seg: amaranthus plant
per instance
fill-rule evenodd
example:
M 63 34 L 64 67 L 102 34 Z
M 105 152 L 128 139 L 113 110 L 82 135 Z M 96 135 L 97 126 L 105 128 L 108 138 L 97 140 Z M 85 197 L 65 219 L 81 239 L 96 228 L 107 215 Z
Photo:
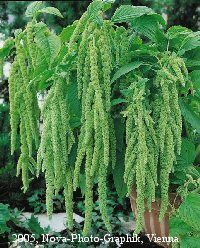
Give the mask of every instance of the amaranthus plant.
M 57 9 L 50 7 L 44 7 L 41 2 L 34 2 L 27 8 L 26 15 L 32 18 L 24 30 L 17 31 L 12 42 L 15 52 L 15 56 L 9 80 L 11 116 L 12 139 L 11 144 L 13 154 L 16 144 L 16 135 L 20 131 L 21 143 L 21 154 L 17 167 L 18 175 L 22 173 L 23 189 L 27 190 L 32 177 L 41 173 L 45 173 L 46 185 L 46 200 L 48 216 L 51 216 L 53 211 L 53 196 L 64 188 L 68 227 L 73 229 L 73 192 L 80 186 L 80 174 L 85 176 L 85 220 L 83 234 L 87 235 L 91 228 L 92 223 L 93 199 L 93 184 L 98 182 L 99 205 L 102 218 L 109 232 L 113 231 L 107 210 L 107 185 L 108 175 L 113 174 L 115 185 L 120 196 L 130 195 L 134 186 L 137 191 L 137 209 L 138 215 L 135 233 L 142 231 L 146 199 L 150 210 L 157 197 L 161 197 L 161 207 L 160 220 L 164 217 L 169 203 L 168 196 L 170 189 L 170 177 L 176 166 L 176 158 L 180 154 L 183 131 L 183 120 L 189 123 L 199 132 L 199 120 L 196 114 L 188 104 L 188 96 L 193 97 L 200 89 L 194 90 L 197 84 L 192 85 L 195 73 L 200 67 L 198 56 L 200 49 L 200 34 L 179 26 L 165 30 L 165 20 L 151 9 L 146 7 L 124 5 L 118 8 L 110 20 L 105 19 L 105 12 L 111 7 L 111 3 L 99 0 L 94 0 L 82 17 L 71 25 L 63 29 L 62 33 L 58 36 L 43 23 L 36 20 L 40 13 L 49 13 L 63 17 Z M 41 111 L 38 105 L 37 95 L 44 92 L 46 96 Z M 6 44 L 0 54 L 6 54 L 6 48 Z M 34 154 L 33 150 L 37 150 L 37 158 Z

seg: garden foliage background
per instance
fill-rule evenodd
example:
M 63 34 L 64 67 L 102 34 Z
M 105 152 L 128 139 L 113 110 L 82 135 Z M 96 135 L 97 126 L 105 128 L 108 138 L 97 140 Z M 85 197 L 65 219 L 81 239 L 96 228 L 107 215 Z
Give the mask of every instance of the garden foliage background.
M 42 213 L 46 211 L 45 202 L 45 185 L 42 177 L 32 181 L 30 188 L 26 194 L 21 191 L 22 184 L 20 178 L 16 178 L 16 162 L 18 158 L 18 154 L 16 151 L 15 156 L 10 157 L 10 133 L 9 112 L 8 89 L 8 74 L 10 63 L 6 61 L 3 74 L 0 80 L 0 216 L 5 216 L 5 223 L 0 222 L 0 243 L 5 242 L 10 239 L 12 232 L 21 232 L 27 229 L 29 233 L 37 233 L 38 235 L 49 231 L 41 228 L 34 215 L 29 221 L 20 224 L 19 216 L 22 210 L 37 213 Z M 115 9 L 122 4 L 144 5 L 152 8 L 157 12 L 163 14 L 167 20 L 168 26 L 177 25 L 181 25 L 196 31 L 200 28 L 200 5 L 198 0 L 165 0 L 161 1 L 155 0 L 116 0 L 113 7 L 107 15 L 112 15 Z M 2 46 L 4 40 L 8 37 L 13 36 L 15 30 L 24 27 L 28 21 L 23 15 L 30 1 L 0 1 L 0 46 Z M 52 6 L 58 8 L 64 17 L 63 19 L 53 15 L 45 15 L 45 21 L 58 35 L 62 29 L 80 17 L 87 8 L 91 1 L 46 1 L 46 5 Z M 115 223 L 115 232 L 119 235 L 127 232 L 121 224 L 120 217 L 128 218 L 131 211 L 130 204 L 128 199 L 119 199 L 116 193 L 110 193 L 110 200 L 112 208 L 109 210 L 112 217 L 112 222 Z M 98 203 L 97 201 L 93 218 L 95 224 L 93 228 L 94 235 L 98 231 L 105 232 L 103 225 L 98 212 Z M 82 198 L 82 192 L 78 192 L 76 196 L 76 204 L 75 209 L 78 214 L 85 210 Z M 64 199 L 60 196 L 54 198 L 54 207 L 56 212 L 62 212 L 64 209 Z M 110 180 L 110 187 L 113 188 L 112 177 Z M 81 230 L 81 227 L 77 224 L 76 230 Z M 12 56 L 10 56 L 10 62 L 12 62 Z

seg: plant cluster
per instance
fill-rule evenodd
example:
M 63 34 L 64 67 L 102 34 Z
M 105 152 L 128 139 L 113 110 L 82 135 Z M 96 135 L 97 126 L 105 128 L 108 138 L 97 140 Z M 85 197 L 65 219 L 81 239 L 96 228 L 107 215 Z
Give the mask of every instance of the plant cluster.
M 39 223 L 37 217 L 33 214 L 30 219 L 25 220 L 21 219 L 24 210 L 20 211 L 17 208 L 13 209 L 8 205 L 4 204 L 0 204 L 0 219 L 1 223 L 0 236 L 1 236 L 0 241 L 1 244 L 8 240 L 12 242 L 15 235 L 11 234 L 29 234 L 30 236 L 26 235 L 27 241 L 29 240 L 29 242 L 21 242 L 18 244 L 22 247 L 33 247 L 36 243 L 40 244 L 44 247 L 63 247 L 67 245 L 70 247 L 95 247 L 101 247 L 104 245 L 100 243 L 102 242 L 96 243 L 89 242 L 80 244 L 76 239 L 72 244 L 71 242 L 63 243 L 62 240 L 54 242 L 48 242 L 42 243 L 42 238 L 41 234 L 49 234 L 49 237 L 60 237 L 60 236 L 68 238 L 70 241 L 72 233 L 68 229 L 64 230 L 60 233 L 56 233 L 49 228 L 42 228 Z M 111 222 L 114 225 L 113 234 L 114 237 L 120 236 L 131 235 L 130 228 L 121 222 L 125 223 L 133 219 L 133 216 L 130 217 L 130 202 L 126 199 L 118 199 L 117 193 L 113 191 L 114 192 L 109 192 L 109 205 L 110 205 L 108 210 Z M 103 238 L 107 231 L 101 217 L 99 209 L 99 203 L 97 200 L 94 204 L 94 209 L 92 217 L 94 224 L 92 230 L 92 235 L 96 237 Z M 40 200 L 46 195 L 41 188 L 40 190 L 36 190 L 32 197 L 28 198 L 30 205 L 34 207 L 34 212 L 37 213 L 38 211 L 43 212 L 43 208 L 45 208 L 45 204 Z M 79 199 L 75 201 L 75 204 L 74 208 L 76 213 L 81 214 L 85 213 L 85 207 L 83 198 L 78 197 Z M 73 234 L 82 235 L 83 222 L 77 224 L 75 221 L 73 229 Z M 94 193 L 96 198 L 98 198 L 98 193 L 95 185 Z M 60 200 L 64 201 L 64 196 L 60 195 Z M 34 234 L 35 242 L 31 237 L 31 234 Z M 54 204 L 58 203 L 58 199 L 55 200 Z M 116 247 L 115 242 L 111 247 Z M 104 246 L 109 247 L 112 245 L 110 244 Z M 56 210 L 58 210 L 58 206 L 56 206 Z
M 40 239 L 41 235 L 41 234 L 45 234 L 49 233 L 50 229 L 49 227 L 45 228 L 41 227 L 37 217 L 36 217 L 32 214 L 30 218 L 31 219 L 22 220 L 22 214 L 24 213 L 16 208 L 12 209 L 8 204 L 4 204 L 0 203 L 0 224 L 1 222 L 0 231 L 0 242 L 3 247 L 4 247 L 5 241 L 15 241 L 16 235 L 24 233 L 28 235 L 34 234 L 36 239 Z M 28 238 L 26 236 L 27 240 L 28 242 Z
M 34 2 L 27 8 L 26 16 L 33 18 L 24 30 L 16 32 L 14 42 L 16 54 L 9 80 L 11 122 L 12 134 L 12 153 L 14 152 L 17 133 L 20 132 L 21 144 L 21 154 L 17 165 L 18 175 L 22 172 L 23 189 L 27 191 L 32 175 L 39 175 L 40 171 L 45 172 L 47 213 L 51 216 L 53 211 L 53 196 L 64 188 L 65 202 L 69 229 L 73 229 L 73 191 L 80 186 L 81 175 L 85 176 L 85 219 L 83 234 L 87 235 L 90 230 L 92 222 L 92 212 L 94 207 L 93 186 L 97 181 L 99 198 L 99 208 L 106 227 L 110 233 L 113 228 L 109 220 L 108 208 L 107 183 L 108 175 L 112 172 L 116 186 L 115 175 L 119 172 L 127 187 L 127 196 L 131 194 L 133 187 L 137 190 L 137 206 L 138 218 L 135 232 L 139 233 L 143 228 L 145 203 L 147 198 L 149 210 L 156 197 L 161 196 L 161 206 L 160 219 L 163 219 L 169 204 L 168 196 L 171 176 L 175 170 L 181 150 L 182 135 L 184 135 L 183 120 L 199 133 L 199 113 L 197 108 L 199 100 L 199 89 L 196 80 L 199 70 L 199 33 L 179 26 L 172 27 L 164 32 L 165 23 L 164 19 L 150 8 L 138 6 L 123 5 L 117 9 L 110 20 L 105 19 L 103 13 L 111 7 L 111 3 L 97 0 L 91 3 L 82 17 L 71 25 L 65 28 L 59 36 L 55 35 L 43 22 L 37 22 L 37 16 L 42 13 L 49 13 L 62 17 L 61 13 L 55 8 L 42 6 L 40 2 Z M 46 96 L 41 112 L 38 106 L 37 94 L 46 91 Z M 126 125 L 125 130 L 121 129 L 116 120 L 123 117 Z M 37 159 L 33 152 L 33 148 L 37 150 Z M 194 94 L 197 101 L 192 101 Z M 122 144 L 117 144 L 120 139 Z
M 170 220 L 170 231 L 171 235 L 179 238 L 179 243 L 171 245 L 175 248 L 178 247 L 198 247 L 200 238 L 199 231 L 200 227 L 199 222 L 200 197 L 199 193 L 200 191 L 200 186 L 199 177 L 196 181 L 190 176 L 185 186 L 187 190 L 189 186 L 190 188 L 190 192 L 187 192 L 182 203 L 178 209 L 173 214 Z
M 199 167 L 192 165 L 195 164 L 195 159 L 198 155 L 196 153 L 194 144 L 190 141 L 186 139 L 183 139 L 181 153 L 177 160 L 177 167 L 175 173 L 174 183 L 176 183 L 180 185 L 177 190 L 178 195 L 182 197 L 182 202 L 178 209 L 175 209 L 170 219 L 170 235 L 179 238 L 179 243 L 173 244 L 172 247 L 198 247 L 200 238 L 199 233 L 200 226 L 199 223 L 200 196 L 199 194 L 200 190 L 200 172 Z

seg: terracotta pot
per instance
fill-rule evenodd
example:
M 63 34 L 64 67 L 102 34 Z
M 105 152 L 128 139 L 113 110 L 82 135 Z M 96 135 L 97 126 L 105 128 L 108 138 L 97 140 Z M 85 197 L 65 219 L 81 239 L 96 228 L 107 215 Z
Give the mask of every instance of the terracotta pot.
M 145 206 L 144 221 L 145 221 L 144 226 L 144 230 L 146 234 L 154 235 L 157 237 L 169 237 L 169 218 L 172 212 L 172 210 L 171 206 L 169 206 L 164 218 L 162 222 L 159 222 L 160 206 L 161 202 L 159 198 L 156 201 L 152 203 L 152 208 L 151 213 L 149 210 L 147 204 L 147 202 L 145 202 Z M 133 189 L 132 193 L 130 198 L 132 211 L 133 211 L 137 219 L 137 207 L 136 202 L 137 194 L 136 189 Z M 169 200 L 171 205 L 172 205 L 176 208 L 178 208 L 181 203 L 181 199 L 177 197 L 176 199 L 176 194 L 170 192 L 169 196 Z M 159 244 L 167 248 L 171 247 L 170 243 L 164 242 L 156 242 Z

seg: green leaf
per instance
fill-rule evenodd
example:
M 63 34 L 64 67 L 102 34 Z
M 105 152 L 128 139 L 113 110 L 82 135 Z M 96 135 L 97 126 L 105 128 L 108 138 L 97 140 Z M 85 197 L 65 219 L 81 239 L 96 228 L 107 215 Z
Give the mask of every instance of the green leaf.
M 38 80 L 39 82 L 38 87 L 38 91 L 43 91 L 49 87 L 52 82 L 51 83 L 50 79 L 53 75 L 54 71 L 52 70 L 45 70 L 34 79 L 36 81 Z
M 72 147 L 71 151 L 69 155 L 69 164 L 72 168 L 73 171 L 73 166 L 75 165 L 77 154 L 78 142 L 77 138 L 76 140 Z
M 200 231 L 200 195 L 197 193 L 192 193 L 188 194 L 184 201 L 179 208 L 179 214 L 181 219 L 197 231 Z
M 36 217 L 32 214 L 30 219 L 28 219 L 27 223 L 28 227 L 32 233 L 34 233 L 38 236 L 39 236 L 44 233 L 43 227 L 42 229 L 40 225 L 40 224 L 37 217 Z
M 76 85 L 73 83 L 72 82 L 69 86 L 68 91 L 69 109 L 70 113 L 70 124 L 72 128 L 73 129 L 80 126 L 81 122 L 81 104 L 79 99 L 78 98 L 78 92 L 77 85 Z
M 166 22 L 162 15 L 155 13 L 153 14 L 148 14 L 153 17 L 154 17 L 155 20 L 164 27 L 166 27 Z
M 61 41 L 63 42 L 67 42 L 69 41 L 71 36 L 73 33 L 76 26 L 76 24 L 71 24 L 73 25 L 70 25 L 63 29 L 60 35 Z
M 190 166 L 188 169 L 188 174 L 190 174 L 192 176 L 194 180 L 198 180 L 200 177 L 200 168 L 196 166 Z
M 178 52 L 178 54 L 182 56 L 186 51 L 192 50 L 200 46 L 200 31 L 196 32 L 194 32 L 189 34 L 182 42 L 182 43 Z
M 79 185 L 81 192 L 82 196 L 86 195 L 85 194 L 86 184 L 85 174 L 82 174 L 82 172 L 79 176 Z
M 164 27 L 165 26 L 165 22 L 161 15 L 156 14 L 152 14 L 150 15 L 143 15 L 139 17 L 134 19 L 131 23 L 133 29 L 137 32 L 147 37 L 151 40 L 156 41 L 159 43 L 161 43 L 166 40 L 165 36 L 163 31 L 161 30 L 160 25 L 161 23 Z
M 180 242 L 180 248 L 199 248 L 200 242 L 200 238 L 198 237 L 193 237 L 187 236 L 183 238 L 182 238 Z
M 189 29 L 185 27 L 179 26 L 174 26 L 170 27 L 167 31 L 167 36 L 169 40 L 176 39 L 177 39 L 178 37 L 179 41 L 181 41 L 185 38 L 191 33 L 192 33 L 192 30 Z
M 189 76 L 191 77 L 191 80 L 193 84 L 195 90 L 200 94 L 200 70 L 195 70 L 190 73 L 189 72 Z
M 192 142 L 188 139 L 182 139 L 182 142 L 181 153 L 177 158 L 177 164 L 175 168 L 178 167 L 182 168 L 183 169 L 192 165 L 195 159 L 196 154 L 195 147 L 194 143 Z
M 103 7 L 103 2 L 101 0 L 97 0 L 95 1 L 94 1 L 89 5 L 88 10 L 88 14 L 89 18 L 93 19 L 96 15 L 98 11 L 99 12 Z
M 172 216 L 170 219 L 170 235 L 174 237 L 177 237 L 188 234 L 189 232 L 193 231 L 193 229 L 178 216 Z
M 183 115 L 186 120 L 187 121 L 191 124 L 194 129 L 196 129 L 197 132 L 200 133 L 200 119 L 198 115 L 194 112 L 190 105 L 189 105 L 182 99 L 180 99 L 180 104 L 181 110 Z
M 124 118 L 120 117 L 114 119 L 114 124 L 116 137 L 117 147 L 117 155 L 116 164 L 112 171 L 114 182 L 117 192 L 118 196 L 122 198 L 126 195 L 127 191 L 127 187 L 125 183 L 124 182 L 123 176 L 125 167 L 124 161 L 125 153 L 125 144 L 124 140 L 125 130 L 125 125 Z
M 174 26 L 170 27 L 167 31 L 167 37 L 169 41 L 169 48 L 172 48 L 174 51 L 174 49 L 178 51 L 181 45 L 183 40 L 190 34 L 192 33 L 192 30 L 189 29 L 185 27 L 179 26 Z
M 45 70 L 49 67 L 48 65 L 48 61 L 47 61 L 45 56 L 43 52 L 42 53 L 40 49 L 38 49 L 36 59 L 36 63 L 37 65 L 34 72 L 33 77 L 34 78 L 39 78 L 37 77 L 41 75 L 40 74 L 44 73 Z
M 121 103 L 127 102 L 127 100 L 123 98 L 116 98 L 118 99 L 113 99 L 111 102 L 111 106 L 113 106 L 117 105 Z
M 103 5 L 103 10 L 104 12 L 111 8 L 112 4 L 113 3 L 107 2 L 106 1 Z
M 187 50 L 184 54 L 185 62 L 187 67 L 190 71 L 195 70 L 200 70 L 200 46 L 188 51 Z
M 135 61 L 135 62 L 130 63 L 123 66 L 115 73 L 111 81 L 111 83 L 112 83 L 123 75 L 127 74 L 129 72 L 138 68 L 143 64 L 145 63 L 139 61 Z
M 38 27 L 38 29 L 35 35 L 35 40 L 38 47 L 44 55 L 45 57 L 47 62 L 51 64 L 55 59 L 58 55 L 60 51 L 61 47 L 61 42 L 60 37 L 51 32 L 43 25 L 40 26 L 42 27 Z
M 115 118 L 114 120 L 114 124 L 116 136 L 117 144 L 117 149 L 121 152 L 122 152 L 124 148 L 125 149 L 124 139 L 125 129 L 125 125 L 124 118 L 120 117 L 119 118 Z
M 127 192 L 127 187 L 125 183 L 124 184 L 124 180 L 123 176 L 125 168 L 124 161 L 124 156 L 120 153 L 122 152 L 118 152 L 117 154 L 117 158 L 115 167 L 112 172 L 115 186 L 117 191 L 118 196 L 121 198 L 125 197 L 125 196 Z
M 7 222 L 10 218 L 10 214 L 9 205 L 7 204 L 0 203 L 0 226 L 3 222 Z
M 34 1 L 33 3 L 29 4 L 26 10 L 25 15 L 27 17 L 34 17 L 36 15 L 38 14 L 36 13 L 44 7 L 44 5 L 42 1 Z
M 11 229 L 7 226 L 7 222 L 10 220 L 11 216 L 10 212 L 9 205 L 0 203 L 0 234 L 2 234 L 6 232 L 9 232 L 10 230 Z
M 192 30 L 189 29 L 185 27 L 179 26 L 174 26 L 170 27 L 167 31 L 167 37 L 169 40 L 171 44 L 172 42 L 173 47 L 179 48 L 184 39 L 190 34 L 192 33 Z
M 14 39 L 12 38 L 8 38 L 5 42 L 2 48 L 0 48 L 0 59 L 4 59 L 9 55 L 11 50 L 14 46 Z
M 173 174 L 170 179 L 170 181 L 172 184 L 183 185 L 188 178 L 187 179 L 187 174 L 191 174 L 190 173 L 189 171 L 192 166 L 185 168 L 179 168 L 181 167 L 176 168 Z
M 122 5 L 116 10 L 111 20 L 111 21 L 119 23 L 123 22 L 127 22 L 132 21 L 136 18 L 141 16 L 145 14 L 154 14 L 155 12 L 150 8 L 143 6 L 136 6 L 126 5 Z
M 88 15 L 89 19 L 93 21 L 94 22 L 99 23 L 97 24 L 101 25 L 103 24 L 103 20 L 102 16 L 101 11 L 103 7 L 103 2 L 101 0 L 98 0 L 94 1 L 89 5 L 88 10 Z
M 37 13 L 46 13 L 58 16 L 62 18 L 63 18 L 63 16 L 60 11 L 56 8 L 52 7 L 47 7 L 43 8 L 37 11 Z

